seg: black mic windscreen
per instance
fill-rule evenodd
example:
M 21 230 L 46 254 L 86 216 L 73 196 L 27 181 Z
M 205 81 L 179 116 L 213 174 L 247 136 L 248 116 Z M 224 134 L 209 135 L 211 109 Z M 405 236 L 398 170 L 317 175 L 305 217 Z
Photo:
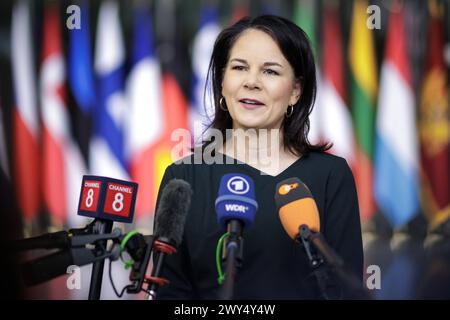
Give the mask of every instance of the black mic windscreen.
M 172 179 L 163 189 L 158 208 L 156 212 L 155 235 L 158 238 L 166 238 L 174 242 L 175 246 L 177 246 L 181 243 L 187 214 L 189 210 L 191 201 L 192 191 L 190 184 L 181 179 Z

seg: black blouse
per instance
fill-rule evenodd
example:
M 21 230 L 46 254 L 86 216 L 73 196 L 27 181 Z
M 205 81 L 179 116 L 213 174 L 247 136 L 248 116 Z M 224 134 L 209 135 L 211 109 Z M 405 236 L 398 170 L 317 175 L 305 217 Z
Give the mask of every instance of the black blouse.
M 297 177 L 307 185 L 315 199 L 320 214 L 321 232 L 328 243 L 343 259 L 352 272 L 362 281 L 363 269 L 363 253 L 360 221 L 356 188 L 351 170 L 344 159 L 327 153 L 312 152 L 308 156 L 303 156 L 278 175 L 274 176 L 262 174 L 258 169 L 228 157 L 222 158 L 224 163 L 234 161 L 234 164 L 194 164 L 194 156 L 172 164 L 166 169 L 161 185 L 157 203 L 157 208 L 162 188 L 173 178 L 183 179 L 191 185 L 193 192 L 190 209 L 187 218 L 182 242 L 176 254 L 166 257 L 163 274 L 171 283 L 158 290 L 158 299 L 219 299 L 218 277 L 215 258 L 215 251 L 218 240 L 224 232 L 218 224 L 215 209 L 215 203 L 221 178 L 225 173 L 241 173 L 250 176 L 254 182 L 258 209 L 253 223 L 243 234 L 244 240 L 243 263 L 237 273 L 234 291 L 234 299 L 314 299 L 321 298 L 316 279 L 313 275 L 303 247 L 291 239 L 284 230 L 279 218 L 274 199 L 275 189 L 278 182 L 291 177 Z M 351 298 L 352 294 L 345 288 L 340 291 L 340 297 Z

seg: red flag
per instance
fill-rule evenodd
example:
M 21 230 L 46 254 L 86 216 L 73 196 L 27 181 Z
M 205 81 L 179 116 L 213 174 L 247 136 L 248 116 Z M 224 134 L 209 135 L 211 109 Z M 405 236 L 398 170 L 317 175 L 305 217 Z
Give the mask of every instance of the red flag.
M 322 131 L 321 136 L 324 140 L 333 143 L 333 147 L 331 152 L 346 159 L 351 167 L 354 163 L 354 140 L 351 114 L 347 102 L 345 81 L 343 48 L 340 19 L 339 18 L 339 8 L 334 3 L 330 3 L 325 6 L 323 20 L 323 29 L 322 72 L 323 72 L 321 84 L 321 102 L 318 106 L 318 116 L 321 123 L 320 127 Z
M 436 3 L 431 2 L 428 32 L 428 39 L 425 75 L 422 87 L 419 115 L 419 125 L 421 144 L 422 174 L 424 188 L 423 192 L 424 208 L 432 227 L 436 227 L 450 217 L 450 114 L 448 78 L 444 61 L 444 28 L 441 14 Z
M 185 145 L 186 148 L 179 154 L 172 155 L 172 148 L 182 141 L 171 141 L 171 137 L 173 132 L 178 129 L 185 129 L 187 132 L 188 124 L 188 105 L 183 93 L 174 76 L 170 73 L 164 73 L 162 83 L 163 94 L 164 116 L 163 120 L 165 124 L 164 127 L 165 129 L 161 139 L 153 148 L 154 160 L 154 174 L 152 175 L 154 187 L 153 191 L 152 204 L 156 203 L 157 192 L 165 170 L 172 162 L 187 155 L 187 148 L 191 145 Z
M 35 77 L 33 71 L 33 52 L 31 39 L 30 18 L 28 4 L 22 1 L 15 4 L 12 20 L 11 35 L 12 53 L 11 51 L 13 76 L 15 99 L 15 109 L 13 112 L 13 155 L 14 179 L 18 205 L 24 217 L 28 222 L 38 214 L 40 206 L 40 193 L 39 184 L 40 180 L 39 147 L 39 120 L 36 101 L 35 82 Z
M 56 217 L 61 223 L 65 216 L 65 206 L 66 202 L 65 187 L 64 160 L 63 149 L 61 143 L 61 131 L 65 124 L 60 122 L 62 120 L 67 120 L 59 118 L 66 112 L 64 103 L 63 80 L 63 62 L 61 53 L 60 32 L 58 22 L 58 14 L 56 6 L 52 6 L 45 9 L 43 33 L 43 44 L 41 74 L 41 96 L 43 128 L 43 140 L 42 144 L 43 150 L 42 156 L 43 174 L 43 184 L 44 202 L 51 215 Z
M 70 128 L 70 117 L 66 103 L 65 88 L 66 75 L 62 51 L 61 37 L 57 4 L 53 4 L 46 8 L 45 13 L 43 32 L 43 44 L 41 74 L 41 84 L 40 91 L 43 128 L 42 155 L 44 201 L 47 209 L 57 223 L 66 223 L 69 213 L 72 222 L 76 210 L 79 193 L 79 187 L 82 176 L 85 172 L 84 163 L 79 149 L 73 141 Z
M 234 24 L 235 23 L 241 19 L 247 16 L 249 16 L 249 5 L 248 1 L 244 1 L 240 0 L 241 1 L 235 1 L 234 6 L 233 12 L 230 21 L 231 19 L 230 24 Z

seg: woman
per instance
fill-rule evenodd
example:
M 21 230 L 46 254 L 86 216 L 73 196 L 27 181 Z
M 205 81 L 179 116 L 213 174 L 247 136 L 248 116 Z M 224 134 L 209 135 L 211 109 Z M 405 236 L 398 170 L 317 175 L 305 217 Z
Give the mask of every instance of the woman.
M 308 186 L 318 206 L 321 224 L 321 231 L 327 241 L 344 260 L 358 278 L 362 281 L 363 257 L 361 232 L 356 190 L 352 174 L 344 159 L 325 153 L 329 145 L 311 145 L 308 141 L 309 119 L 316 93 L 316 81 L 314 59 L 306 36 L 298 26 L 284 18 L 267 15 L 252 19 L 245 18 L 221 32 L 215 43 L 209 70 L 212 84 L 215 107 L 215 116 L 211 126 L 224 134 L 224 143 L 217 139 L 213 142 L 205 143 L 202 150 L 211 145 L 215 147 L 215 155 L 224 158 L 223 164 L 197 164 L 193 161 L 183 161 L 170 165 L 165 172 L 160 191 L 173 177 L 189 182 L 193 190 L 191 205 L 187 218 L 182 242 L 177 253 L 167 258 L 164 273 L 170 284 L 161 288 L 158 293 L 159 299 L 218 299 L 220 290 L 215 258 L 216 247 L 218 240 L 224 232 L 218 224 L 214 205 L 222 176 L 227 173 L 241 173 L 250 176 L 254 182 L 258 207 L 253 225 L 244 233 L 243 265 L 238 269 L 234 290 L 234 299 L 312 299 L 328 297 L 319 290 L 303 247 L 292 241 L 281 225 L 274 201 L 275 185 L 286 178 L 297 177 Z M 268 130 L 277 137 L 264 144 L 245 143 L 239 147 L 236 139 L 251 131 L 250 138 L 258 138 Z M 335 297 L 351 298 L 352 294 L 331 277 L 326 284 L 339 290 Z M 271 163 L 262 163 L 257 156 L 262 153 L 271 155 Z

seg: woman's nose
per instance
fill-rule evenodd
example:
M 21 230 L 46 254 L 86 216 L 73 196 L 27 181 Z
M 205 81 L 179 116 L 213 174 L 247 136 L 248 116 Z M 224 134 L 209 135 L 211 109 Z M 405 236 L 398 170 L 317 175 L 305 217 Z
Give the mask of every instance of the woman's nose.
M 244 87 L 251 90 L 254 89 L 260 89 L 260 84 L 258 75 L 252 72 L 249 72 L 247 77 L 246 78 L 244 83 Z

